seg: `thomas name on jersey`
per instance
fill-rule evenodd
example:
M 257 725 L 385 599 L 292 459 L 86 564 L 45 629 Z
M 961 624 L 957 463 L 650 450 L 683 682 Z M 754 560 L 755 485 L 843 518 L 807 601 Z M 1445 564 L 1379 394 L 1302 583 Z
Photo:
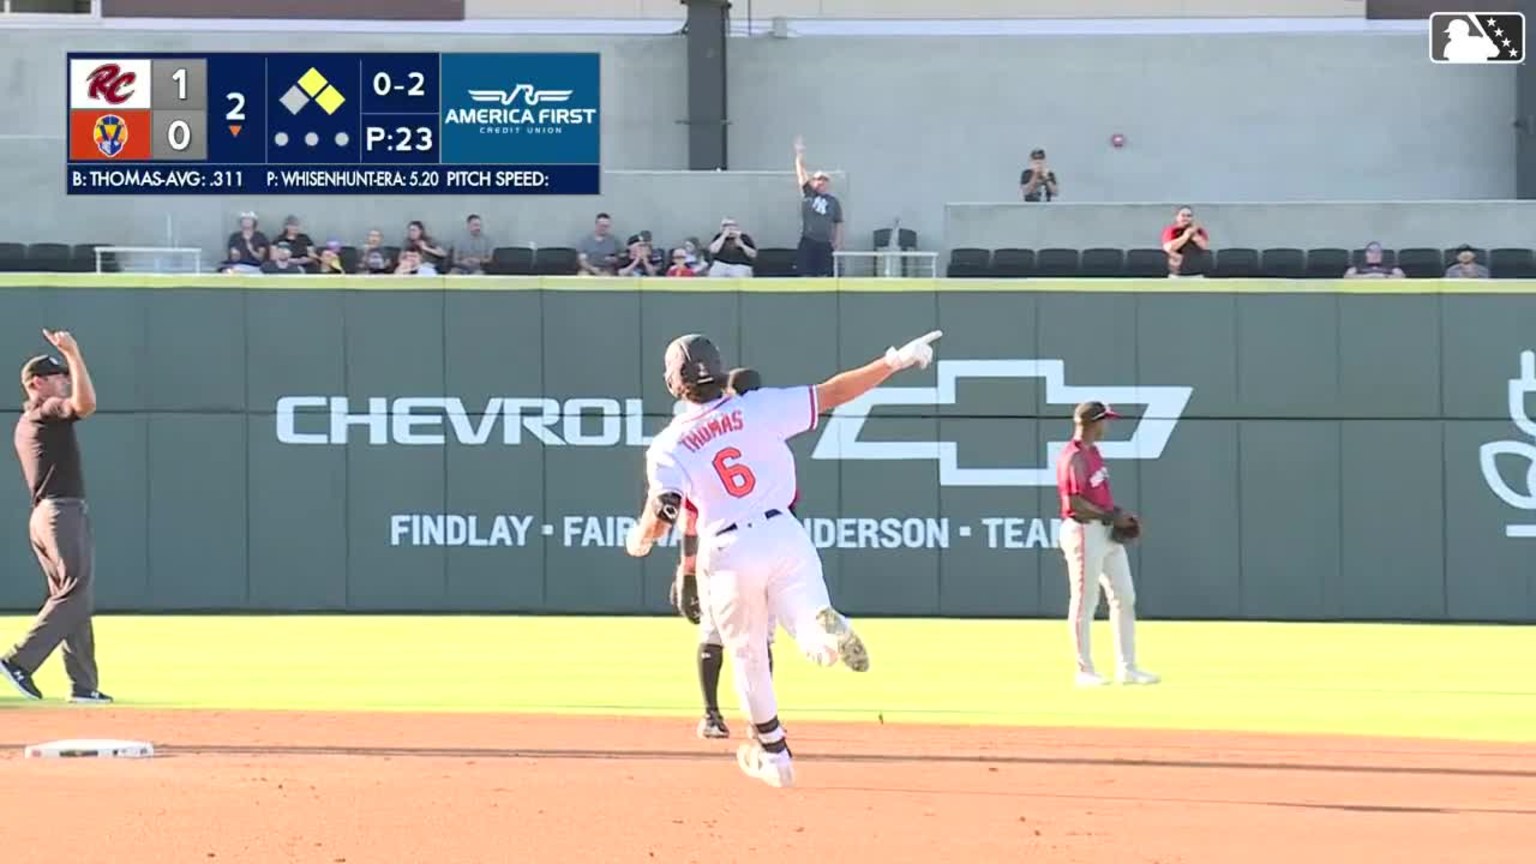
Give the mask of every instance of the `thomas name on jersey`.
M 692 452 L 697 452 L 716 438 L 729 433 L 742 431 L 745 427 L 742 411 L 737 409 L 724 416 L 714 415 L 706 422 L 693 427 L 692 431 L 680 436 L 680 443 Z

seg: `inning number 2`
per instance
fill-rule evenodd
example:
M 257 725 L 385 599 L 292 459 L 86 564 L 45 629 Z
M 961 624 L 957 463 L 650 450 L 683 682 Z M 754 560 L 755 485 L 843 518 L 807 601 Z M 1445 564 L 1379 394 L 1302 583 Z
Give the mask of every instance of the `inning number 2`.
M 717 453 L 712 462 L 713 467 L 726 490 L 731 496 L 739 498 L 747 496 L 755 489 L 756 479 L 749 467 L 739 461 L 743 455 L 739 449 L 727 446 Z

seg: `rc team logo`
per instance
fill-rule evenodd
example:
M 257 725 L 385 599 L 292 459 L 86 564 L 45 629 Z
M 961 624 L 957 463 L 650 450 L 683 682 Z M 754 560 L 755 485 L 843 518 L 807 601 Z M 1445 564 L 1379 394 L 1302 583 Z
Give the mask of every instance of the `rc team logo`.
M 93 139 L 99 151 L 108 158 L 115 158 L 124 150 L 129 138 L 128 124 L 124 119 L 116 115 L 103 115 L 96 120 L 93 130 Z
M 1447 12 L 1431 14 L 1429 25 L 1430 51 L 1432 62 L 1451 64 L 1517 64 L 1525 61 L 1525 15 L 1520 12 Z
M 70 57 L 69 62 L 70 108 L 76 110 L 86 109 L 118 113 L 134 110 L 146 110 L 151 108 L 151 76 L 152 61 L 144 59 L 84 58 Z

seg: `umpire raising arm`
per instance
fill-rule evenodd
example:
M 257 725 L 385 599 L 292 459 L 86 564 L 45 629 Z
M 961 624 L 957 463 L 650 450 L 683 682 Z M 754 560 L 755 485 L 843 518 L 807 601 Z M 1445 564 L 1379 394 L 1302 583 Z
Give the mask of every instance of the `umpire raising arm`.
M 48 598 L 25 637 L 0 659 L 0 672 L 25 698 L 42 699 L 32 675 L 62 642 L 65 671 L 72 685 L 71 702 L 108 703 L 113 700 L 99 691 L 92 620 L 94 610 L 92 578 L 94 551 L 75 424 L 96 412 L 96 396 L 92 380 L 76 341 L 68 331 L 43 331 L 45 338 L 64 356 L 65 363 L 48 356 L 33 357 L 22 368 L 21 381 L 26 400 L 15 429 L 14 443 L 33 506 L 29 526 L 31 542 L 48 582 Z

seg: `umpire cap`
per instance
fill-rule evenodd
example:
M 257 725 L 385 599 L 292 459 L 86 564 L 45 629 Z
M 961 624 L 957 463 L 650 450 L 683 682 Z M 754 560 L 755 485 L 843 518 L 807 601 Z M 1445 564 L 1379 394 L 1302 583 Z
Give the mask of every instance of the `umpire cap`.
M 700 334 L 688 334 L 675 339 L 665 351 L 665 380 L 669 391 L 674 397 L 682 398 L 686 392 L 693 390 L 699 385 L 716 384 L 718 389 L 723 389 L 726 383 L 727 373 L 718 348 L 706 337 Z

